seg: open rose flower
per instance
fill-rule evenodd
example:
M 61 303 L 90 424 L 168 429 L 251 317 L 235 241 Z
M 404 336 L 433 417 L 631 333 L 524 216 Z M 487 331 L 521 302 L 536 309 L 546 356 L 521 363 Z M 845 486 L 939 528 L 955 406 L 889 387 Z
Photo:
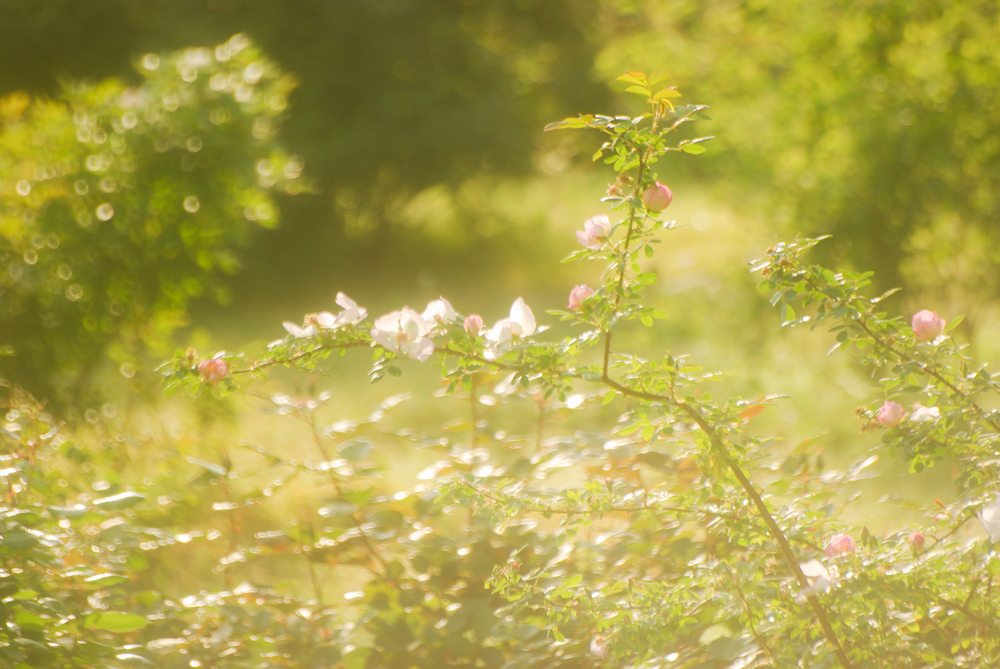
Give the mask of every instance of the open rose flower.
M 536 326 L 535 317 L 520 296 L 512 305 L 509 318 L 499 320 L 485 335 L 488 346 L 483 355 L 490 360 L 494 360 L 501 356 L 510 346 L 514 338 L 520 338 L 529 336 L 535 332 Z
M 568 308 L 574 311 L 582 311 L 584 307 L 584 303 L 596 293 L 586 284 L 582 284 L 574 287 L 569 295 Z
M 824 554 L 829 558 L 833 558 L 845 554 L 852 554 L 856 552 L 856 545 L 854 540 L 849 535 L 843 534 L 839 534 L 832 537 L 824 550 Z
M 602 659 L 606 657 L 608 651 L 606 638 L 603 635 L 595 634 L 592 638 L 589 646 L 590 652 Z
M 367 317 L 367 310 L 361 307 L 342 292 L 338 292 L 336 299 L 336 303 L 343 308 L 342 312 L 335 316 L 329 312 L 322 312 L 316 315 L 316 322 L 321 328 L 333 330 L 348 325 L 356 324 Z
M 440 298 L 429 303 L 421 316 L 432 327 L 438 329 L 442 329 L 456 319 L 456 312 L 445 298 L 439 297 Z
M 586 221 L 584 225 L 584 230 L 576 232 L 577 240 L 584 246 L 591 249 L 596 250 L 601 248 L 610 232 L 611 226 L 608 216 L 604 215 L 598 215 Z
M 295 337 L 300 338 L 310 337 L 316 335 L 318 331 L 317 326 L 318 318 L 318 314 L 309 314 L 305 316 L 303 325 L 301 327 L 294 323 L 290 322 L 283 322 L 283 326 L 287 332 Z
M 926 407 L 915 403 L 913 411 L 909 416 L 909 420 L 915 422 L 929 422 L 939 419 L 941 414 L 940 408 L 935 406 L 931 407 Z
M 373 328 L 370 333 L 373 339 L 387 349 L 401 353 L 422 362 L 427 360 L 434 351 L 434 344 L 427 336 L 431 330 L 430 325 L 419 314 L 409 307 L 405 307 L 401 310 L 392 312 L 375 320 Z
M 802 604 L 806 602 L 807 598 L 828 590 L 833 583 L 836 577 L 836 571 L 830 571 L 823 564 L 816 560 L 811 560 L 804 563 L 800 563 L 800 568 L 807 579 L 809 586 L 796 594 L 794 601 L 798 604 Z
M 928 342 L 932 341 L 943 333 L 946 326 L 946 321 L 938 316 L 935 312 L 928 310 L 922 310 L 913 315 L 911 324 L 913 331 L 917 338 L 923 341 Z
M 650 211 L 657 212 L 664 210 L 671 204 L 673 195 L 669 188 L 663 184 L 657 181 L 643 193 L 642 198 L 643 203 Z
M 906 414 L 901 405 L 893 401 L 886 400 L 878 412 L 877 419 L 880 424 L 886 427 L 894 427 L 900 424 L 903 420 Z
M 204 380 L 212 385 L 216 384 L 226 377 L 228 373 L 228 365 L 222 358 L 215 358 L 202 361 L 198 366 L 198 372 Z
M 1000 493 L 995 493 L 994 501 L 988 504 L 984 505 L 978 514 L 978 517 L 984 529 L 993 543 L 1000 543 Z

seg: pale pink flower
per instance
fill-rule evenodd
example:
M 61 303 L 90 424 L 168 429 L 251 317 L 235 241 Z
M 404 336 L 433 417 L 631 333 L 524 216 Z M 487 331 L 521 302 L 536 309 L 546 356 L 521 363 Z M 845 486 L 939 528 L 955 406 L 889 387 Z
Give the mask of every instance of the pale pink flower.
M 220 381 L 226 377 L 228 373 L 228 365 L 222 358 L 214 358 L 213 359 L 205 360 L 198 365 L 198 372 L 204 380 L 212 385 L 216 385 Z
M 577 240 L 584 246 L 594 250 L 600 249 L 610 232 L 611 226 L 608 216 L 604 215 L 599 215 L 590 219 L 585 222 L 583 231 L 576 231 Z
M 837 534 L 832 537 L 824 550 L 824 554 L 830 559 L 843 554 L 852 554 L 856 552 L 856 545 L 854 540 L 849 535 L 843 534 Z
M 915 552 L 919 552 L 924 547 L 926 540 L 925 535 L 918 531 L 911 533 L 908 537 L 908 542 L 911 548 Z
M 431 328 L 418 313 L 405 306 L 402 310 L 389 313 L 375 320 L 373 328 L 370 333 L 374 340 L 388 350 L 397 351 L 422 362 L 427 360 L 434 351 L 434 344 L 427 336 L 430 332 Z
M 653 186 L 649 187 L 642 195 L 642 200 L 645 206 L 650 210 L 654 212 L 658 212 L 667 208 L 672 202 L 673 195 L 669 188 L 660 182 L 656 181 Z
M 942 334 L 946 326 L 946 321 L 938 316 L 935 312 L 928 310 L 922 310 L 913 315 L 911 324 L 913 331 L 919 340 L 930 342 Z
M 438 297 L 440 298 L 429 303 L 421 316 L 430 325 L 435 328 L 443 328 L 454 321 L 456 317 L 456 313 L 448 301 L 442 297 Z
M 569 295 L 568 308 L 574 311 L 582 311 L 584 307 L 584 303 L 596 293 L 586 284 L 582 284 L 574 287 Z
M 913 412 L 909 415 L 909 420 L 915 422 L 929 422 L 940 418 L 941 413 L 940 408 L 935 406 L 929 407 L 922 406 L 919 403 L 914 405 Z
M 608 651 L 606 638 L 602 635 L 597 634 L 592 637 L 589 648 L 591 653 L 602 658 L 602 659 L 606 657 Z
M 346 325 L 354 325 L 367 317 L 367 310 L 361 307 L 342 292 L 338 292 L 336 299 L 336 303 L 343 308 L 342 312 L 335 316 L 329 312 L 322 312 L 316 315 L 315 319 L 317 324 L 324 329 L 337 329 Z
M 886 400 L 878 412 L 877 419 L 880 424 L 886 427 L 894 427 L 900 424 L 903 420 L 906 414 L 901 405 L 893 401 Z
M 483 320 L 481 316 L 477 314 L 470 314 L 464 321 L 463 325 L 465 330 L 469 336 L 475 338 L 483 328 Z

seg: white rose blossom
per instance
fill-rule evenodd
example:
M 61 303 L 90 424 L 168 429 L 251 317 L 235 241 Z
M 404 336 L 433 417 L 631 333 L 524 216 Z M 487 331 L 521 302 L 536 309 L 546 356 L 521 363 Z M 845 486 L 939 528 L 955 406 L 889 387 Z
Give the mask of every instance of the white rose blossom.
M 812 597 L 821 592 L 828 590 L 836 579 L 836 571 L 831 572 L 823 564 L 816 560 L 811 560 L 804 563 L 800 563 L 800 568 L 807 579 L 809 583 L 808 587 L 797 593 L 794 599 L 795 603 L 800 604 L 805 603 L 808 597 Z
M 427 323 L 436 329 L 442 329 L 456 320 L 456 313 L 452 306 L 444 297 L 438 297 L 440 298 L 429 303 L 421 316 Z
M 990 539 L 994 543 L 1000 543 L 1000 493 L 995 493 L 994 501 L 988 504 L 984 505 L 978 514 L 979 519 Z
M 428 337 L 431 329 L 427 322 L 415 310 L 405 306 L 402 310 L 391 312 L 375 320 L 373 328 L 370 333 L 373 339 L 387 349 L 393 351 L 402 353 L 421 362 L 426 361 L 434 351 L 434 344 Z
M 509 318 L 499 320 L 485 335 L 487 347 L 483 355 L 490 360 L 494 360 L 500 357 L 510 346 L 514 337 L 528 337 L 536 331 L 536 321 L 530 309 L 520 296 L 512 305 Z
M 312 337 L 318 333 L 318 328 L 333 330 L 348 325 L 353 325 L 367 317 L 367 310 L 357 304 L 342 292 L 338 292 L 335 302 L 345 310 L 336 316 L 328 312 L 322 312 L 318 314 L 310 314 L 305 317 L 303 327 L 291 322 L 284 322 L 283 326 L 288 333 L 298 338 Z
M 929 422 L 940 418 L 941 413 L 940 408 L 935 406 L 931 407 L 926 407 L 915 403 L 913 411 L 909 416 L 909 420 L 915 422 Z
M 345 310 L 336 316 L 334 316 L 329 312 L 324 312 L 317 314 L 316 319 L 319 326 L 323 328 L 333 330 L 348 325 L 356 324 L 367 317 L 367 309 L 360 307 L 352 299 L 342 292 L 338 292 L 335 302 Z

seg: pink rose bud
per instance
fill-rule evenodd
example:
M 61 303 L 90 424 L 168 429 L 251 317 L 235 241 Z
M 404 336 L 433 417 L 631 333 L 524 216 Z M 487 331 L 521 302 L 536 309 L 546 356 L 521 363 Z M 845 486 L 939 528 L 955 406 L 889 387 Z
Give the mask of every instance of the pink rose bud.
M 483 326 L 483 320 L 481 316 L 477 314 L 470 314 L 464 321 L 464 328 L 468 335 L 473 338 L 477 337 Z
M 943 333 L 946 326 L 946 321 L 938 316 L 935 312 L 928 310 L 922 310 L 913 315 L 911 326 L 918 339 L 926 342 L 930 342 Z
M 585 301 L 594 295 L 595 291 L 586 284 L 582 284 L 574 287 L 569 296 L 568 308 L 574 311 L 582 311 L 584 306 Z
M 654 185 L 649 188 L 643 193 L 642 200 L 645 206 L 650 210 L 656 212 L 664 210 L 671 204 L 673 196 L 672 193 L 668 187 L 657 181 Z
M 856 545 L 853 539 L 849 535 L 839 534 L 832 537 L 824 550 L 825 555 L 829 558 L 833 558 L 839 555 L 856 552 Z
M 908 541 L 911 548 L 914 552 L 918 552 L 924 547 L 926 540 L 925 536 L 920 532 L 913 532 L 908 537 Z
M 905 412 L 900 404 L 887 400 L 878 411 L 877 419 L 880 424 L 886 427 L 894 427 L 900 424 L 905 416 Z
M 225 378 L 229 371 L 227 363 L 222 358 L 212 358 L 214 359 L 204 360 L 198 366 L 198 371 L 204 380 L 212 385 L 216 384 L 224 378 Z

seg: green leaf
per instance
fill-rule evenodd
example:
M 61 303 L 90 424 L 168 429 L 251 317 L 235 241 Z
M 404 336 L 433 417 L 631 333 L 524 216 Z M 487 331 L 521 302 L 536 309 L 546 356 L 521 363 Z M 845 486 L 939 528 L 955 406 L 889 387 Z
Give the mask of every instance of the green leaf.
M 706 152 L 706 148 L 699 144 L 686 144 L 680 148 L 686 153 L 693 155 L 699 155 Z
M 36 598 L 39 594 L 39 592 L 34 590 L 28 589 L 22 589 L 10 595 L 11 598 L 15 600 L 25 600 L 32 599 Z
M 107 509 L 118 510 L 131 507 L 146 499 L 146 496 L 135 492 L 125 492 L 117 495 L 102 498 L 94 500 L 93 504 L 102 509 Z
M 191 457 L 187 457 L 187 461 L 190 463 L 203 468 L 219 477 L 225 477 L 227 474 L 227 469 L 220 465 Z
M 144 617 L 139 615 L 115 612 L 110 612 L 106 613 L 92 613 L 85 618 L 84 623 L 84 627 L 88 629 L 96 629 L 119 633 L 136 631 L 145 628 L 149 623 Z
M 626 92 L 641 95 L 646 97 L 650 97 L 651 93 L 650 89 L 646 86 L 629 86 L 626 90 Z
M 602 406 L 609 404 L 613 400 L 614 400 L 617 394 L 616 391 L 612 390 L 605 394 L 602 400 Z
M 324 517 L 339 516 L 352 516 L 356 509 L 355 505 L 345 499 L 337 498 L 329 501 L 318 510 L 319 514 Z
M 648 85 L 646 75 L 645 73 L 636 71 L 632 72 L 627 71 L 624 75 L 618 77 L 617 80 L 629 83 L 641 85 Z
M 126 577 L 118 574 L 108 573 L 100 574 L 84 579 L 84 582 L 95 588 L 101 588 L 108 587 L 126 582 L 130 579 Z
M 15 530 L 4 535 L 0 544 L 13 550 L 27 550 L 38 545 L 40 541 L 36 536 L 24 530 Z
M 366 440 L 356 440 L 343 445 L 339 450 L 339 455 L 343 458 L 351 462 L 355 462 L 364 458 L 373 450 L 373 446 L 371 442 Z
M 648 80 L 649 85 L 655 85 L 664 81 L 670 78 L 670 74 L 663 70 L 655 70 L 649 75 Z
M 81 505 L 71 507 L 51 506 L 47 508 L 53 516 L 75 520 L 82 518 L 88 513 L 88 509 Z
M 681 94 L 672 87 L 657 92 L 653 97 L 654 100 L 659 100 L 669 98 L 674 98 L 681 97 Z

